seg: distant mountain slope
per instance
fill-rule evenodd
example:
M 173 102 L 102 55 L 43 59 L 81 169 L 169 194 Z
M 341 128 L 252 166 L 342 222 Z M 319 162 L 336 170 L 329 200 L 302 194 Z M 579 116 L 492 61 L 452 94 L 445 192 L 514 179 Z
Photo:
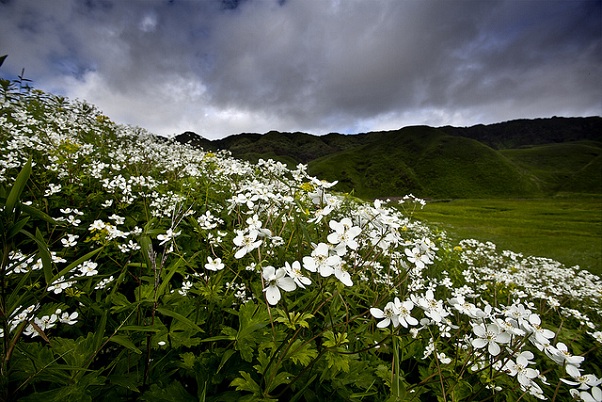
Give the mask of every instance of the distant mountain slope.
M 538 178 L 538 185 L 544 193 L 568 192 L 591 193 L 602 194 L 602 167 L 599 162 L 602 157 L 602 142 L 588 141 L 549 144 L 525 147 L 517 149 L 508 149 L 499 151 L 518 166 L 529 171 Z
M 602 117 L 596 117 L 570 118 L 556 117 L 544 119 L 522 119 L 487 125 L 478 125 L 470 127 L 440 127 L 448 134 L 472 138 L 484 143 L 495 149 L 503 149 L 516 148 L 527 145 L 539 145 L 553 143 L 560 143 L 585 140 L 602 141 Z
M 560 192 L 602 193 L 600 162 L 602 143 L 602 118 L 555 118 L 550 119 L 520 120 L 490 125 L 481 125 L 467 128 L 415 126 L 398 130 L 351 135 L 331 134 L 320 136 L 303 133 L 282 133 L 274 131 L 264 134 L 245 133 L 211 141 L 190 132 L 177 136 L 174 140 L 211 150 L 227 149 L 236 157 L 254 162 L 261 158 L 278 160 L 291 166 L 301 163 L 308 164 L 310 173 L 325 179 L 339 181 L 337 189 L 341 191 L 354 191 L 357 196 L 369 198 L 375 197 L 398 196 L 410 193 L 423 197 L 444 198 L 509 197 L 528 197 L 550 195 Z
M 475 140 L 447 135 L 440 130 L 422 126 L 405 128 L 396 132 L 380 133 L 377 140 L 369 144 L 330 156 L 324 157 L 310 163 L 310 174 L 330 180 L 338 179 L 340 183 L 339 188 L 343 191 L 355 190 L 358 195 L 365 197 L 376 197 L 395 196 L 411 193 L 424 197 L 443 198 L 460 198 L 518 196 L 537 191 L 533 178 L 526 174 L 522 173 L 520 169 L 498 152 Z

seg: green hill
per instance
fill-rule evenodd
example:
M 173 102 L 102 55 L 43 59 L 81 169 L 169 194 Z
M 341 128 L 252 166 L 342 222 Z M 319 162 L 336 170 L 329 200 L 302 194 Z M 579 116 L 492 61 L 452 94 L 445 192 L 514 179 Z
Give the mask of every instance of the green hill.
M 310 174 L 330 180 L 339 179 L 339 189 L 343 191 L 355 190 L 356 194 L 363 197 L 380 197 L 395 196 L 411 193 L 424 197 L 439 198 L 470 198 L 510 196 L 521 196 L 525 194 L 533 194 L 537 189 L 531 177 L 521 172 L 519 168 L 498 152 L 475 140 L 447 135 L 440 130 L 424 126 L 415 126 L 392 132 L 378 133 L 378 139 L 369 144 L 330 156 L 324 157 L 310 163 Z
M 312 175 L 329 180 L 339 180 L 338 191 L 352 192 L 360 198 L 394 197 L 412 193 L 420 197 L 448 198 L 527 197 L 550 196 L 561 193 L 602 194 L 602 177 L 600 156 L 602 152 L 602 118 L 555 118 L 550 119 L 518 120 L 490 125 L 479 125 L 465 128 L 416 126 L 392 131 L 345 135 L 335 133 L 319 136 L 299 132 L 285 133 L 274 131 L 263 134 L 246 133 L 211 141 L 189 132 L 180 135 L 174 140 L 209 150 L 226 149 L 235 157 L 253 162 L 263 159 L 273 159 L 293 167 L 300 163 L 307 164 Z
M 601 164 L 602 150 L 602 142 L 588 141 L 573 142 L 524 147 L 517 149 L 508 149 L 499 151 L 518 166 L 528 171 L 537 178 L 538 187 L 546 194 L 554 194 L 560 192 L 585 193 L 593 193 L 598 194 L 602 193 L 602 168 Z

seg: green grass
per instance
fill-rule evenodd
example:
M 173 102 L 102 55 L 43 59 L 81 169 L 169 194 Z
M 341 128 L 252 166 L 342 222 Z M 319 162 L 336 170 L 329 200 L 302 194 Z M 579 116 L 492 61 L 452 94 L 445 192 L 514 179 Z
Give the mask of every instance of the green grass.
M 481 241 L 490 241 L 496 244 L 499 249 L 506 249 L 529 255 L 551 258 L 569 266 L 577 265 L 598 275 L 602 274 L 602 198 L 588 198 L 523 199 L 513 200 L 491 199 L 468 199 L 445 202 L 429 202 L 424 209 L 416 212 L 414 217 L 444 229 L 454 239 L 474 238 Z

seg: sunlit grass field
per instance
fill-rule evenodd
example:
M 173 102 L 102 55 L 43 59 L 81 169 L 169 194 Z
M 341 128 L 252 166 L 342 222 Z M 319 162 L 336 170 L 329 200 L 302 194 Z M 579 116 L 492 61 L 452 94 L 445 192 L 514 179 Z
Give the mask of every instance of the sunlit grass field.
M 415 217 L 446 230 L 449 236 L 455 239 L 474 238 L 481 241 L 490 241 L 496 244 L 499 249 L 506 249 L 525 254 L 551 258 L 569 266 L 578 265 L 598 275 L 602 274 L 602 198 L 598 197 L 571 198 L 525 199 L 468 199 L 436 202 L 431 200 L 424 209 L 415 212 Z

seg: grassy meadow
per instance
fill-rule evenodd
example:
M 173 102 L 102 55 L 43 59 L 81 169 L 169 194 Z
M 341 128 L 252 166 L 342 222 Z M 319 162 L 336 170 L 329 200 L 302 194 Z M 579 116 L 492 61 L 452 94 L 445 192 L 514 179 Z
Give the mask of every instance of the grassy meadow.
M 561 204 L 515 204 L 508 201 L 466 201 L 450 213 L 451 203 L 426 205 L 423 199 L 407 195 L 394 202 L 368 201 L 336 191 L 333 183 L 311 175 L 302 163 L 292 168 L 271 159 L 251 162 L 233 158 L 229 151 L 212 151 L 159 138 L 140 128 L 115 124 L 92 105 L 24 87 L 21 82 L 0 81 L 0 401 L 111 401 L 189 402 L 366 401 L 384 402 L 427 401 L 599 401 L 602 397 L 602 278 L 558 261 L 500 249 L 492 243 L 476 240 L 477 227 L 449 235 L 421 219 L 453 225 L 447 218 L 490 214 L 497 226 L 512 219 L 533 231 L 558 230 L 565 234 L 558 247 L 584 242 L 576 234 L 594 235 L 583 222 L 595 218 L 598 236 L 600 220 L 593 201 L 581 201 L 582 214 L 563 213 Z M 374 145 L 353 174 L 367 173 L 376 182 L 383 177 L 376 155 L 383 150 Z M 447 138 L 433 132 L 428 159 L 447 150 Z M 510 178 L 523 173 L 507 161 L 497 159 Z M 409 155 L 405 168 L 411 179 L 416 156 Z M 433 189 L 438 168 L 424 173 Z M 467 186 L 460 181 L 444 193 Z M 465 153 L 485 146 L 472 143 Z
M 602 198 L 595 197 L 565 198 L 525 199 L 470 199 L 429 202 L 426 208 L 415 211 L 416 218 L 445 230 L 450 237 L 457 239 L 473 238 L 494 243 L 501 249 L 511 250 L 525 254 L 550 258 L 570 266 L 577 265 L 598 275 L 602 275 Z

